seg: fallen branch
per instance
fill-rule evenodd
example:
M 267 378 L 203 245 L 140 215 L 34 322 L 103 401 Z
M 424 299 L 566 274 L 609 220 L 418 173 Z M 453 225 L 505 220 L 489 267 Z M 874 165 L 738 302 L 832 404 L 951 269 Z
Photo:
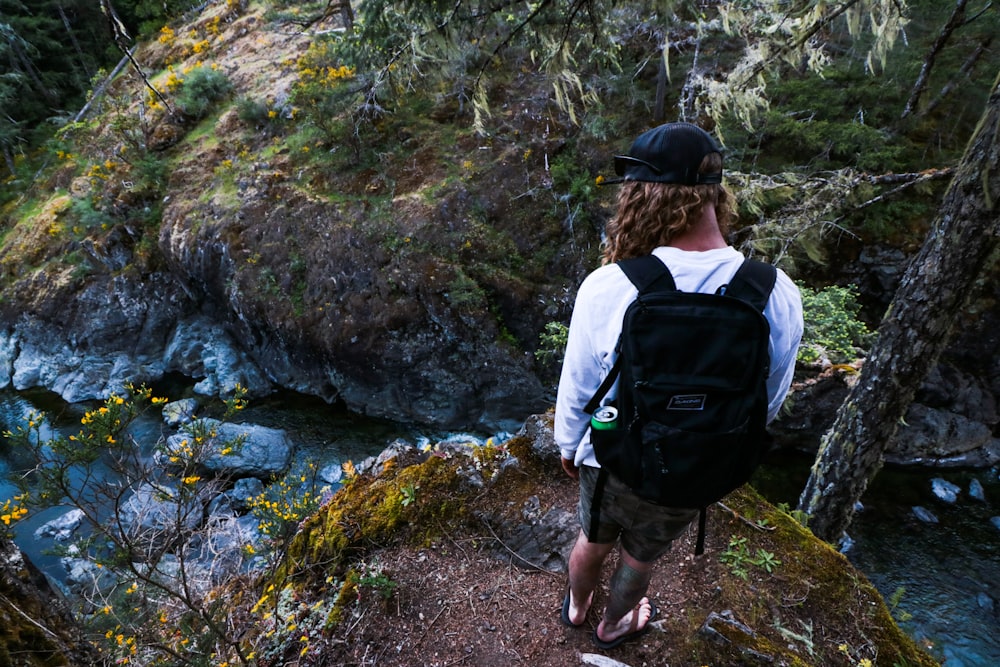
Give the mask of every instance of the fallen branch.
M 880 202 L 910 187 L 926 181 L 944 178 L 950 178 L 953 174 L 954 168 L 930 170 L 913 174 L 889 174 L 869 179 L 873 184 L 881 185 L 901 182 L 901 185 L 868 200 L 856 206 L 854 210 L 859 210 Z
M 2 601 L 26 620 L 53 638 L 61 642 L 61 640 L 57 634 L 42 624 L 32 618 L 25 612 L 18 607 L 9 599 L 6 596 L 0 595 L 0 601 Z
M 104 80 L 94 91 L 90 98 L 74 118 L 74 123 L 79 122 L 84 118 L 89 111 L 92 105 L 101 98 L 112 80 L 116 77 L 129 61 L 129 56 L 125 55 L 118 63 L 108 76 Z M 133 47 L 129 53 L 131 54 L 138 47 Z
M 901 115 L 901 119 L 905 119 L 914 112 L 920 97 L 926 88 L 930 73 L 934 66 L 936 58 L 944 48 L 954 31 L 964 23 L 967 0 L 959 0 L 946 24 L 942 29 L 928 53 L 923 63 L 921 70 L 913 87 L 909 98 Z
M 715 503 L 721 508 L 728 512 L 735 518 L 745 523 L 752 528 L 765 532 L 775 531 L 776 526 L 768 526 L 751 520 L 745 517 L 721 502 Z

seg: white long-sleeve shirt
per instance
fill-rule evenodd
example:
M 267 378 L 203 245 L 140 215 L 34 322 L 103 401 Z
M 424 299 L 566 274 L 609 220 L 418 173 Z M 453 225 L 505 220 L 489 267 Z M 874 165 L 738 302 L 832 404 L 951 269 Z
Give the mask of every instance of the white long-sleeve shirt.
M 637 296 L 637 290 L 617 265 L 609 263 L 592 272 L 579 287 L 571 320 L 556 402 L 554 436 L 563 458 L 572 459 L 576 465 L 598 466 L 589 438 L 590 416 L 583 409 L 612 368 L 626 308 Z M 785 273 L 779 269 L 776 283 L 763 313 L 770 325 L 770 373 L 766 382 L 769 401 L 768 423 L 776 416 L 791 383 L 797 350 L 803 330 L 801 298 L 798 289 Z M 728 283 L 744 260 L 743 255 L 731 247 L 698 252 L 681 250 L 673 247 L 658 247 L 652 253 L 666 264 L 674 278 L 677 289 L 687 292 L 714 293 L 720 286 Z M 617 395 L 617 381 L 603 402 L 608 402 Z

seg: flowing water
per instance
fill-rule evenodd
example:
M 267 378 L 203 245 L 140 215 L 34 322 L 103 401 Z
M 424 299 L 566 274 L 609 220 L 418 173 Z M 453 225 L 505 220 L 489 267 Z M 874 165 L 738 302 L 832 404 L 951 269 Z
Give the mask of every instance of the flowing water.
M 433 437 L 442 438 L 447 434 L 430 432 L 385 420 L 361 417 L 312 397 L 286 394 L 255 401 L 233 421 L 284 429 L 296 445 L 293 466 L 313 462 L 320 468 L 326 465 L 338 465 L 349 460 L 356 462 L 377 454 L 398 438 L 416 445 Z M 68 436 L 79 431 L 83 413 L 99 404 L 67 404 L 57 396 L 46 391 L 15 392 L 11 390 L 0 390 L 0 432 L 11 430 L 23 425 L 30 413 L 45 412 L 41 435 L 43 439 L 58 434 Z M 39 527 L 69 511 L 69 506 L 56 506 L 34 514 L 16 524 L 13 531 L 16 543 L 32 562 L 58 582 L 65 576 L 59 557 L 51 552 L 52 539 L 35 539 L 34 533 Z M 33 464 L 27 453 L 14 450 L 4 438 L 0 438 L 0 504 L 18 493 L 18 488 L 10 479 L 10 472 L 28 469 Z M 166 435 L 164 425 L 157 410 L 137 418 L 129 432 L 147 453 Z M 178 397 L 184 390 L 171 386 L 155 390 L 156 395 Z M 206 417 L 219 412 L 222 406 L 216 405 L 206 409 Z M 97 476 L 106 473 L 97 467 Z
M 964 471 L 884 469 L 877 477 L 863 499 L 864 509 L 857 514 L 849 530 L 854 545 L 846 554 L 886 598 L 902 628 L 949 667 L 994 667 L 1000 663 L 1000 518 L 995 526 L 990 519 L 1000 516 L 1000 481 L 996 470 Z M 392 422 L 357 416 L 312 398 L 295 395 L 281 395 L 255 402 L 241 415 L 241 421 L 287 430 L 296 445 L 296 461 L 312 460 L 320 464 L 359 461 L 380 451 L 398 438 L 415 444 L 448 436 Z M 0 391 L 0 431 L 18 426 L 31 411 L 45 410 L 52 430 L 68 433 L 77 431 L 85 406 L 70 406 L 46 392 Z M 795 505 L 812 460 L 794 456 L 768 467 L 754 484 L 773 501 Z M 60 568 L 58 560 L 42 547 L 51 542 L 34 539 L 34 529 L 68 509 L 56 507 L 18 523 L 15 540 L 30 559 L 55 577 Z M 0 502 L 17 492 L 7 478 L 8 471 L 26 468 L 30 461 L 0 441 Z M 154 443 L 161 435 L 162 425 L 157 416 L 139 420 L 133 431 L 140 443 Z M 931 479 L 944 478 L 963 489 L 953 505 L 934 497 Z M 913 512 L 915 506 L 923 507 L 937 517 L 938 523 L 922 522 Z M 973 499 L 968 492 L 973 478 L 982 483 L 985 500 Z

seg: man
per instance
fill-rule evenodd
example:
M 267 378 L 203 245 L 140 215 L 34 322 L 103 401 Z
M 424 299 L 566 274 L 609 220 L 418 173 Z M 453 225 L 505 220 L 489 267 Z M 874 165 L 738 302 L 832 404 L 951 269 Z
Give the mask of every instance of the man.
M 615 167 L 622 183 L 617 212 L 607 224 L 603 266 L 589 275 L 579 289 L 570 325 L 556 405 L 555 438 L 560 448 L 564 470 L 580 483 L 580 534 L 570 556 L 568 585 L 561 616 L 565 625 L 583 626 L 598 586 L 603 564 L 615 545 L 620 543 L 618 565 L 611 578 L 606 606 L 592 638 L 598 647 L 611 648 L 646 631 L 659 610 L 646 596 L 655 561 L 668 551 L 672 543 L 698 514 L 698 510 L 663 507 L 640 498 L 612 474 L 599 497 L 598 525 L 591 525 L 591 507 L 599 468 L 590 439 L 590 415 L 583 410 L 614 364 L 625 309 L 637 297 L 637 290 L 614 261 L 652 254 L 668 267 L 680 291 L 713 293 L 730 280 L 745 258 L 725 241 L 729 226 L 735 217 L 733 196 L 722 186 L 722 154 L 713 138 L 694 124 L 668 123 L 639 135 L 627 155 L 615 157 Z M 768 422 L 775 417 L 790 385 L 803 324 L 799 291 L 781 270 L 763 313 L 770 324 L 770 373 L 767 379 Z M 615 399 L 617 382 L 605 401 Z

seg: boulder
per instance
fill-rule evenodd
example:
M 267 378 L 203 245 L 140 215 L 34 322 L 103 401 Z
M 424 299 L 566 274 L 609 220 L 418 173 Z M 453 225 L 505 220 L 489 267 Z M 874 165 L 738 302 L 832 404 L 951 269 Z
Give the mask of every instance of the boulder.
M 193 421 L 196 412 L 198 407 L 198 400 L 191 398 L 170 402 L 164 405 L 162 411 L 163 420 L 166 425 L 174 428 L 183 426 Z
M 1000 462 L 1000 439 L 994 438 L 990 429 L 985 423 L 978 422 L 951 411 L 929 407 L 915 403 L 910 408 L 890 448 L 886 451 L 885 462 L 897 464 L 916 464 L 938 467 L 989 467 Z
M 939 478 L 935 478 L 931 480 L 932 486 L 932 490 L 935 496 L 946 503 L 952 504 L 956 502 L 961 491 L 960 487 L 946 480 Z
M 73 509 L 54 519 L 47 522 L 35 530 L 34 535 L 36 539 L 47 537 L 51 537 L 57 542 L 65 542 L 69 540 L 82 523 L 84 516 L 83 510 L 78 509 Z
M 178 323 L 164 351 L 164 365 L 167 370 L 175 371 L 194 378 L 202 378 L 194 387 L 194 392 L 207 396 L 231 396 L 238 384 L 245 389 L 249 396 L 265 396 L 273 391 L 273 386 L 265 374 L 236 343 L 223 326 L 207 317 L 199 316 L 183 320 Z
M 203 519 L 203 506 L 199 499 L 190 494 L 183 494 L 178 486 L 142 482 L 121 505 L 116 518 L 119 523 L 125 539 L 143 549 L 155 549 L 174 542 L 185 533 L 194 529 L 200 525 Z
M 200 419 L 188 425 L 186 431 L 169 436 L 162 457 L 182 456 L 199 431 L 206 433 L 207 441 L 198 456 L 199 467 L 207 473 L 220 476 L 253 477 L 266 480 L 288 470 L 294 446 L 284 430 L 249 424 L 236 424 L 210 419 Z

